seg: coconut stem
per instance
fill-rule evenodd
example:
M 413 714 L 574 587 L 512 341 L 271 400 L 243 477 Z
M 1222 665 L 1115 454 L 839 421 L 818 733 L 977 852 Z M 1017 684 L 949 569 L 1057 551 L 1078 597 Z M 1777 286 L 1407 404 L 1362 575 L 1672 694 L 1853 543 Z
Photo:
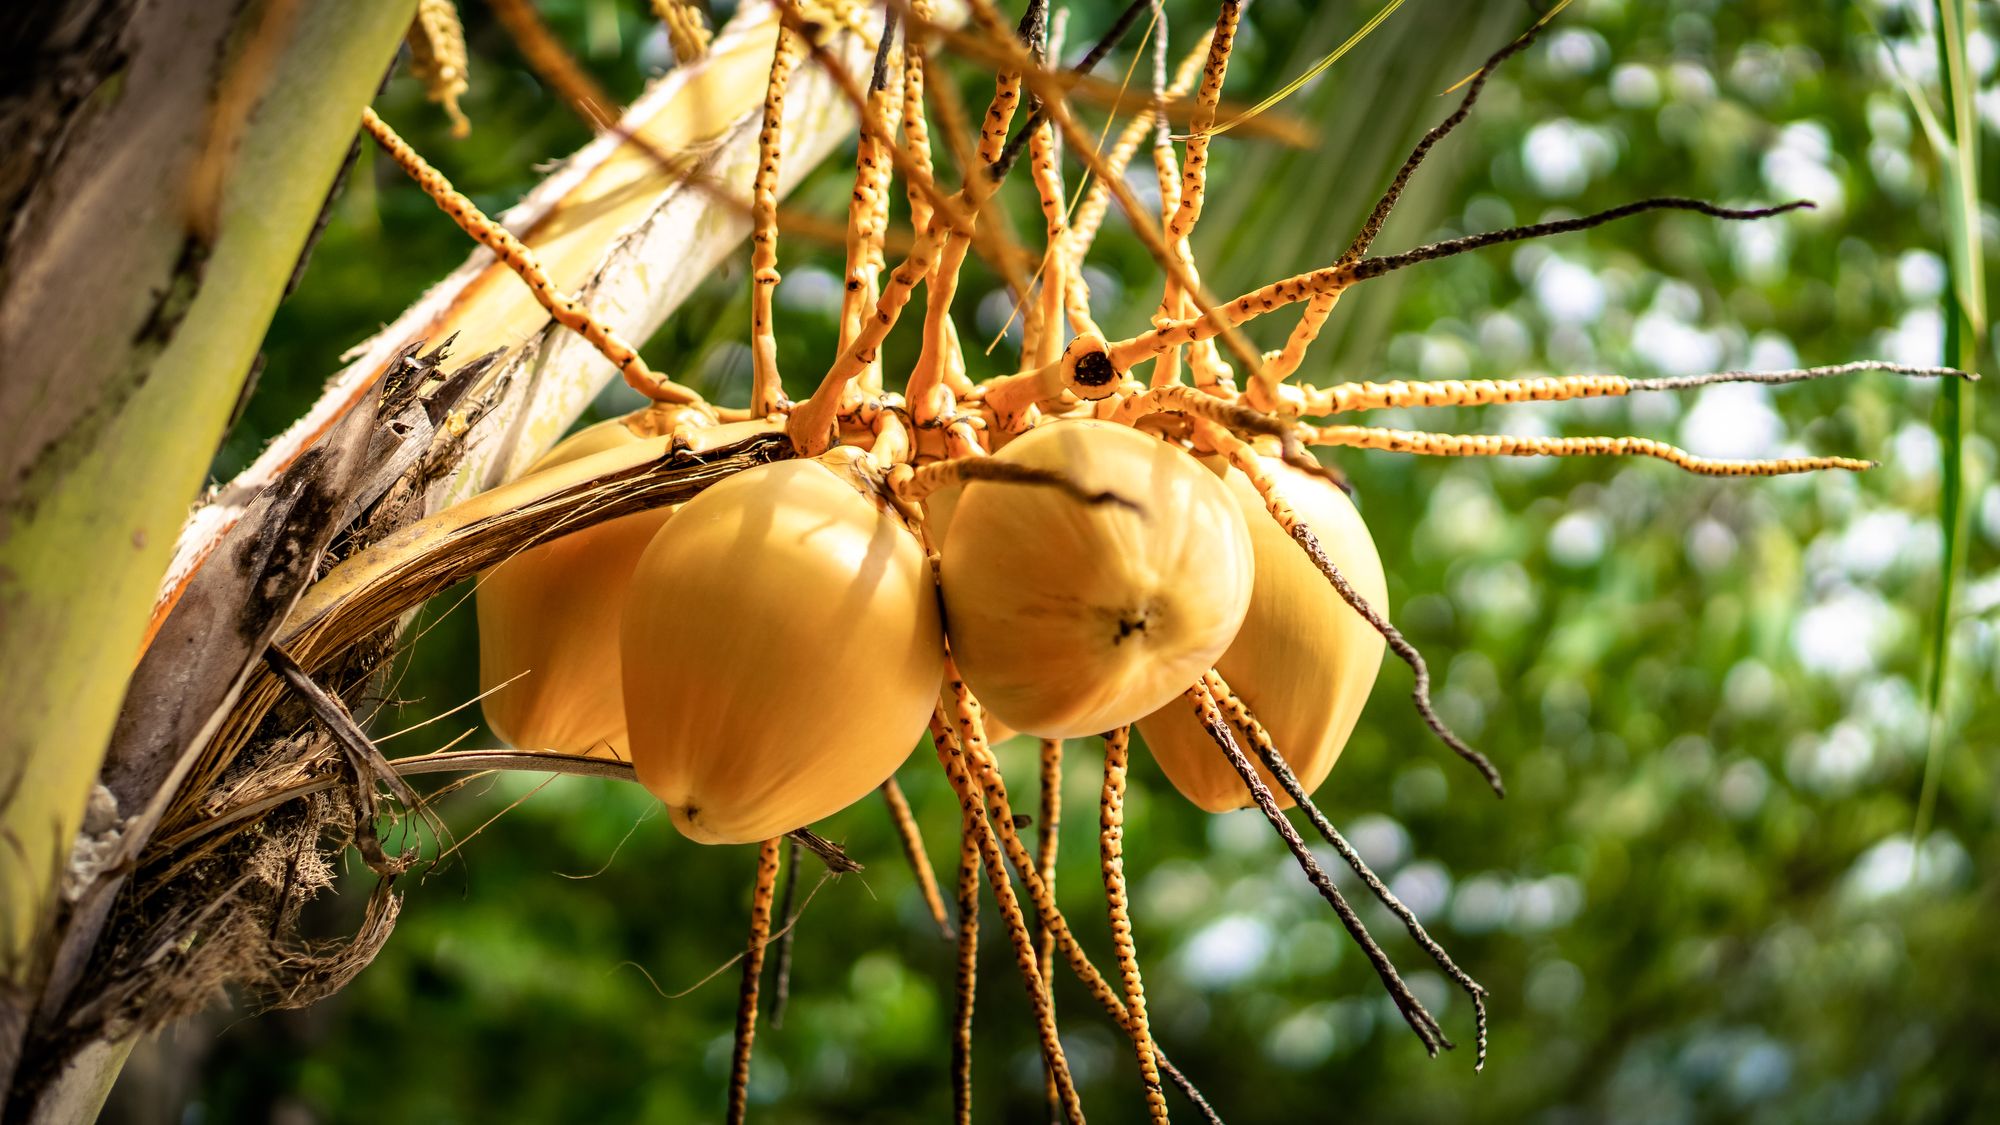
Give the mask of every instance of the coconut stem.
M 1060 75 L 1036 67 L 1023 46 L 1001 39 L 991 45 L 1011 66 L 1016 66 L 1048 114 L 1048 119 L 1074 155 L 1084 163 L 1089 172 L 1103 182 L 1129 220 L 1132 229 L 1155 261 L 1193 300 L 1209 337 L 1220 335 L 1248 368 L 1254 370 L 1259 361 L 1257 354 L 1229 320 L 1214 309 L 1212 300 L 1170 247 L 1160 227 L 1139 202 L 1122 178 L 1112 175 L 1088 131 L 1083 128 L 1068 107 Z M 998 22 L 989 0 L 969 0 L 974 18 L 989 28 Z M 1128 368 L 1130 363 L 1117 363 L 1120 369 Z
M 928 282 L 926 311 L 919 357 L 909 376 L 905 396 L 915 422 L 923 428 L 951 416 L 957 398 L 973 389 L 966 376 L 956 331 L 949 315 L 939 315 L 940 301 L 947 309 L 958 282 L 957 274 L 935 269 Z M 933 175 L 931 139 L 924 107 L 928 60 L 921 37 L 906 33 L 904 42 L 903 111 L 902 132 L 911 163 L 927 176 Z M 935 213 L 930 201 L 911 179 L 907 191 L 911 229 L 928 230 Z M 936 17 L 933 0 L 914 0 L 909 9 L 915 23 L 927 25 Z
M 1151 1038 L 1141 975 L 1131 923 L 1123 861 L 1124 797 L 1129 759 L 1129 726 L 1105 734 L 1105 763 L 1100 805 L 1100 856 L 1109 923 L 1120 973 L 1123 980 L 1127 1010 L 1150 1119 L 1165 1123 L 1169 1117 Z
M 977 231 L 970 225 L 1005 177 L 1007 169 L 995 166 L 1020 97 L 1019 75 L 1003 73 L 997 77 L 995 93 L 987 111 L 976 154 L 965 154 L 976 162 L 968 165 L 962 195 L 972 213 L 967 224 L 954 230 L 941 248 L 929 285 L 920 355 L 907 388 L 908 399 L 919 409 L 931 409 L 935 393 L 962 360 L 950 315 L 964 261 Z M 1027 281 L 1013 286 L 1020 300 L 1026 300 Z M 970 388 L 955 388 L 954 394 Z
M 1468 406 L 1622 396 L 1631 391 L 1632 381 L 1616 375 L 1580 375 L 1506 380 L 1419 382 L 1408 381 L 1344 383 L 1322 388 L 1304 388 L 1299 414 L 1314 416 L 1393 407 Z
M 1353 447 L 1432 456 L 1644 456 L 1662 460 L 1692 474 L 1710 476 L 1774 476 L 1829 470 L 1865 471 L 1875 466 L 1875 462 L 1844 457 L 1807 457 L 1772 459 L 1713 459 L 1696 456 L 1670 444 L 1641 437 L 1576 437 L 1560 438 L 1502 435 L 1463 435 L 1355 426 L 1303 427 L 1301 437 L 1310 444 Z
M 1430 678 L 1427 665 L 1420 652 L 1355 590 L 1332 562 L 1311 530 L 1303 521 L 1296 521 L 1289 529 L 1290 534 L 1313 561 L 1322 574 L 1348 604 L 1382 635 L 1390 649 L 1410 667 L 1413 675 L 1412 702 L 1424 722 L 1440 740 L 1481 774 L 1497 797 L 1505 797 L 1505 785 L 1500 773 L 1487 757 L 1464 742 L 1437 714 L 1430 698 Z
M 867 113 L 882 125 L 880 130 L 862 129 L 857 139 L 855 179 L 849 205 L 845 281 L 837 346 L 844 349 L 859 335 L 865 315 L 880 296 L 880 276 L 888 217 L 888 202 L 894 164 L 883 149 L 896 112 L 901 109 L 900 91 L 891 87 L 890 76 L 901 79 L 902 67 L 891 68 L 899 10 L 894 4 L 886 6 L 866 98 Z M 881 367 L 878 355 L 848 388 L 847 403 L 881 389 Z
M 701 403 L 701 397 L 692 390 L 652 371 L 631 344 L 593 315 L 578 299 L 557 289 L 532 250 L 456 190 L 445 176 L 427 162 L 370 108 L 363 108 L 362 125 L 378 144 L 466 233 L 494 252 L 530 289 L 536 299 L 557 322 L 583 336 L 620 371 L 629 385 L 654 401 L 686 404 Z
M 1277 807 L 1273 796 L 1238 744 L 1205 682 L 1199 681 L 1184 693 L 1194 708 L 1198 722 L 1223 752 L 1244 782 L 1258 808 L 1286 844 L 1314 887 L 1334 910 L 1353 939 L 1359 944 L 1400 1012 L 1433 1057 L 1440 1048 L 1454 1047 L 1436 1020 L 1413 993 L 1287 819 Z
M 1129 1035 L 1133 1032 L 1129 1013 L 1118 992 L 1090 960 L 1066 922 L 1018 834 L 1005 783 L 990 752 L 985 751 L 982 738 L 981 754 L 968 759 L 986 793 L 986 809 L 1002 849 L 1028 893 L 1039 919 L 1055 935 L 1057 944 L 1077 978 L 1088 988 L 1114 1022 Z M 1221 1121 L 1197 1089 L 1155 1043 L 1152 1048 L 1159 1070 L 1183 1092 L 1209 1122 Z
M 920 827 L 905 796 L 893 777 L 884 782 L 880 790 L 891 821 L 925 902 L 943 938 L 949 942 L 954 936 L 952 924 L 924 843 Z
M 1029 306 L 1030 316 L 1024 326 L 1021 367 L 1039 366 L 1057 360 L 1065 343 L 1064 311 L 1072 267 L 1066 254 L 1067 234 L 1066 199 L 1058 152 L 1053 132 L 1046 124 L 1039 125 L 1031 132 L 1031 176 L 1044 219 L 1045 239 L 1038 303 Z
M 1062 739 L 1041 739 L 1039 749 L 1039 819 L 1036 825 L 1037 841 L 1037 868 L 1046 890 L 1053 896 L 1061 811 L 1061 765 Z M 1055 936 L 1037 911 L 1035 923 L 1039 967 L 1044 981 L 1053 981 Z M 1052 1084 L 1047 1091 L 1052 1111 L 1056 1109 L 1056 1092 Z
M 979 868 L 981 855 L 975 814 L 962 812 L 956 900 L 958 913 L 958 936 L 956 968 L 956 1005 L 952 1057 L 954 1120 L 960 1125 L 970 1125 L 972 1114 L 972 1025 L 976 995 L 979 924 Z
M 785 879 L 776 910 L 776 915 L 786 919 L 777 939 L 775 974 L 770 1023 L 773 1030 L 781 1030 L 789 999 L 792 953 L 798 915 L 793 911 L 801 847 L 797 838 L 789 835 L 785 838 Z
M 1191 88 L 1207 52 L 1206 36 L 1186 55 L 1175 74 L 1171 87 L 1167 84 L 1165 51 L 1167 32 L 1164 13 L 1157 0 L 1149 0 L 1154 12 L 1153 40 L 1155 48 L 1154 103 L 1142 109 L 1129 120 L 1104 161 L 1107 171 L 1121 177 L 1149 133 L 1165 133 L 1153 127 L 1162 120 L 1157 109 L 1170 97 L 1181 97 Z M 1069 257 L 1072 263 L 1082 263 L 1091 247 L 1111 201 L 1109 191 L 1102 181 L 1093 175 L 1071 222 Z M 1088 286 L 1083 273 L 1078 268 L 1071 279 L 1069 299 L 1072 327 L 1077 333 L 1098 330 L 1089 313 Z
M 760 975 L 770 932 L 774 885 L 778 867 L 781 838 L 775 837 L 763 842 L 760 846 L 751 910 L 749 938 L 743 960 L 743 974 L 735 1029 L 727 1119 L 730 1125 L 742 1125 L 746 1117 L 750 1061 L 755 1034 Z
M 800 34 L 790 26 L 790 21 L 781 19 L 768 76 L 759 143 L 759 159 L 752 187 L 751 333 L 752 379 L 751 410 L 754 417 L 764 417 L 787 409 L 776 357 L 773 302 L 780 275 L 777 265 L 779 172 L 781 157 L 784 103 L 790 78 L 803 54 Z
M 1081 1122 L 1082 1112 L 1058 1034 L 1046 982 L 1041 978 L 1032 940 L 999 849 L 969 766 L 978 759 L 975 751 L 983 748 L 983 728 L 969 693 L 946 658 L 951 681 L 946 691 L 960 731 L 969 739 L 977 735 L 978 743 L 964 744 L 955 733 L 943 699 L 934 718 L 932 732 L 935 749 L 972 828 L 1014 950 L 1017 965 L 1034 1012 L 1045 1063 L 1057 1084 L 1066 1120 Z
M 1303 810 L 1315 828 L 1385 907 L 1403 923 L 1414 941 L 1466 992 L 1474 1007 L 1476 1035 L 1476 1070 L 1483 1070 L 1487 1052 L 1487 1032 L 1486 989 L 1459 967 L 1437 941 L 1429 935 L 1413 912 L 1380 879 L 1313 801 L 1275 744 L 1274 740 L 1246 703 L 1231 690 L 1218 671 L 1212 669 L 1203 677 L 1230 721 L 1249 736 L 1261 762 L 1297 806 Z
M 1037 825 L 1037 868 L 1046 888 L 1054 894 L 1061 813 L 1061 789 L 1063 741 L 1059 739 L 1042 739 L 1039 746 L 1040 818 Z M 1054 935 L 1045 922 L 1037 918 L 1037 945 L 1044 978 L 1048 979 L 1053 970 Z
M 1299 320 L 1288 335 L 1285 345 L 1277 353 L 1266 353 L 1265 362 L 1251 382 L 1245 401 L 1259 409 L 1275 412 L 1282 404 L 1278 387 L 1297 370 L 1311 344 L 1315 341 L 1338 301 L 1340 293 L 1336 292 L 1315 294 L 1308 300 Z
M 1223 453 L 1234 467 L 1245 474 L 1263 501 L 1268 514 L 1293 538 L 1336 592 L 1382 636 L 1390 649 L 1411 668 L 1413 675 L 1412 701 L 1420 716 L 1437 737 L 1482 775 L 1497 796 L 1505 796 L 1504 783 L 1496 767 L 1482 754 L 1468 745 L 1437 715 L 1430 698 L 1430 679 L 1427 665 L 1419 651 L 1389 621 L 1356 591 L 1327 555 L 1316 536 L 1279 492 L 1276 482 L 1253 447 L 1213 423 L 1197 423 L 1197 435 L 1204 444 Z
M 966 248 L 971 246 L 973 223 L 999 182 L 982 174 L 969 175 L 964 188 L 955 198 L 942 197 L 907 153 L 891 140 L 869 100 L 825 49 L 807 43 L 813 58 L 830 76 L 861 115 L 863 132 L 875 137 L 882 154 L 889 157 L 911 182 L 925 184 L 936 214 L 903 263 L 894 272 L 859 334 L 848 343 L 809 399 L 792 412 L 786 431 L 801 454 L 814 457 L 831 444 L 833 423 L 848 384 L 878 359 L 880 346 L 910 300 L 915 286 L 933 274 L 955 278 Z M 1020 96 L 1019 75 L 1002 73 L 982 131 L 981 162 L 990 163 L 997 153 Z M 794 10 L 790 0 L 781 0 L 788 11 Z M 997 127 L 999 141 L 989 139 Z
M 1188 241 L 1205 205 L 1211 130 L 1243 5 L 1237 0 L 1227 0 L 1220 7 L 1196 97 L 1196 107 L 1186 142 L 1182 168 L 1174 195 L 1172 212 L 1165 223 L 1165 240 L 1197 288 L 1200 276 Z M 1207 391 L 1233 397 L 1236 391 L 1233 372 L 1211 338 L 1193 343 L 1186 355 L 1195 386 Z M 1185 317 L 1197 310 L 1191 295 L 1171 274 L 1164 284 L 1160 312 L 1163 318 Z M 1163 185 L 1171 176 L 1171 143 L 1158 148 Z M 1157 371 L 1154 386 L 1166 386 L 1178 380 L 1171 371 Z M 1262 364 L 1251 363 L 1253 374 Z
M 905 148 L 914 164 L 927 175 L 933 174 L 930 134 L 924 103 L 927 75 L 927 55 L 921 38 L 906 31 L 904 36 L 902 98 L 902 130 Z M 930 202 L 913 182 L 906 185 L 912 229 L 923 229 L 928 226 L 931 216 Z M 935 0 L 912 0 L 908 7 L 917 24 L 927 24 L 935 18 Z

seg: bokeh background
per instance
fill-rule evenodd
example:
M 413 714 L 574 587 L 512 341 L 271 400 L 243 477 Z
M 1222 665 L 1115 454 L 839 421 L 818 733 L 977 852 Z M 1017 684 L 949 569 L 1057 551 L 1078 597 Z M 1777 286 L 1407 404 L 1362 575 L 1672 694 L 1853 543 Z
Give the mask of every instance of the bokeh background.
M 1994 754 L 2000 731 L 2000 493 L 1989 482 L 2000 411 L 1989 404 L 1972 450 L 1979 471 L 1932 830 L 1913 839 L 1928 733 L 1925 701 L 1940 539 L 1936 387 L 1866 375 L 1836 383 L 1481 410 L 1387 412 L 1381 424 L 1471 432 L 1648 434 L 1720 457 L 1839 452 L 1883 461 L 1866 476 L 1710 481 L 1649 461 L 1423 460 L 1386 453 L 1342 456 L 1388 568 L 1393 614 L 1436 669 L 1439 709 L 1507 773 L 1504 802 L 1427 736 L 1408 705 L 1409 672 L 1392 662 L 1321 801 L 1373 865 L 1493 995 L 1492 1063 L 1473 1074 L 1469 1047 L 1430 1061 L 1258 814 L 1201 815 L 1139 754 L 1127 830 L 1134 911 L 1158 1038 L 1231 1121 L 1968 1120 L 2000 1103 L 2000 839 Z M 1938 363 L 1946 280 L 1937 163 L 1888 58 L 1926 89 L 1938 81 L 1926 4 L 1577 0 L 1491 85 L 1473 120 L 1439 149 L 1378 246 L 1382 250 L 1669 193 L 1746 206 L 1806 196 L 1819 210 L 1749 225 L 1670 214 L 1431 264 L 1350 293 L 1302 373 L 1312 381 L 1612 371 L 1640 377 L 1878 358 Z M 347 992 L 306 1012 L 255 1017 L 227 1004 L 141 1048 L 108 1113 L 124 1121 L 696 1121 L 721 1117 L 736 971 L 700 983 L 741 948 L 754 852 L 688 844 L 635 785 L 516 774 L 474 781 L 441 804 L 463 850 L 415 879 L 395 940 Z M 868 867 L 824 886 L 809 865 L 785 1026 L 760 1029 L 751 1089 L 760 1121 L 929 1121 L 946 1116 L 951 950 L 932 929 L 877 803 L 820 824 Z M 1525 1 L 1410 0 L 1373 38 L 1281 107 L 1319 134 L 1308 151 L 1222 138 L 1196 248 L 1212 286 L 1225 295 L 1333 259 L 1410 143 L 1457 101 L 1440 93 L 1541 13 Z M 365 150 L 304 280 L 271 329 L 263 380 L 215 467 L 227 477 L 309 402 L 340 356 L 463 258 L 469 244 L 395 169 Z M 379 108 L 483 207 L 499 211 L 588 135 L 535 81 L 480 3 L 470 0 L 473 135 L 457 142 L 405 74 L 390 80 Z M 989 907 L 974 1070 L 982 1120 L 1034 1120 L 1045 1113 L 1031 1021 Z M 748 399 L 746 251 L 645 346 L 649 360 L 729 404 Z M 1229 75 L 1235 97 L 1272 92 L 1348 36 L 1377 5 L 1265 1 L 1251 8 Z M 375 730 L 383 735 L 451 709 L 478 691 L 472 615 L 460 589 L 428 608 Z M 605 85 L 627 97 L 672 61 L 662 36 L 635 0 L 544 0 L 540 10 Z M 781 251 L 781 368 L 814 380 L 834 349 L 839 250 L 794 239 Z M 1110 955 L 1094 858 L 1100 751 L 1093 739 L 1070 746 L 1059 888 L 1068 917 L 1104 965 Z M 1094 1120 L 1139 1120 L 1143 1112 L 1130 1051 L 1066 976 L 1056 986 L 1068 1052 Z M 1158 294 L 1158 271 L 1114 216 L 1090 262 L 1098 314 L 1114 333 L 1141 329 Z M 1470 1009 L 1379 908 L 1362 914 L 1461 1045 L 1471 1040 Z M 899 774 L 945 870 L 955 855 L 956 809 L 926 747 Z M 387 741 L 394 754 L 491 742 L 469 709 Z M 976 266 L 961 293 L 968 342 L 998 334 L 1009 301 Z M 794 195 L 798 205 L 842 216 L 850 173 L 836 159 Z M 1992 37 L 1971 43 L 1986 129 L 2000 120 Z M 334 934 L 357 914 L 369 875 L 357 862 L 320 921 Z M 1071 3 L 1072 49 L 1110 24 L 1113 0 Z M 1032 804 L 1033 745 L 1003 748 L 1022 805 Z M 1170 41 L 1185 50 L 1209 6 L 1174 0 Z M 1025 189 L 1005 200 L 1020 237 L 1038 246 L 1039 220 Z M 960 67 L 967 102 L 982 105 L 991 80 Z M 982 376 L 1009 366 L 1006 341 L 973 364 Z M 1287 315 L 1252 328 L 1264 347 L 1281 341 Z M 889 353 L 892 373 L 915 347 L 904 330 Z M 594 417 L 637 405 L 615 387 Z

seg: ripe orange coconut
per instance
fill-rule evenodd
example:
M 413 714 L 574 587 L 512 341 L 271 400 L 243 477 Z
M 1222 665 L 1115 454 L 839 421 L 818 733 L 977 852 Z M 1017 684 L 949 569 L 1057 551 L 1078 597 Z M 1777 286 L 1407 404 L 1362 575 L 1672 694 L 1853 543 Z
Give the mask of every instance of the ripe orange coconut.
M 1267 513 L 1262 500 L 1244 473 L 1229 468 L 1225 484 L 1249 529 L 1255 557 L 1255 580 L 1248 613 L 1238 634 L 1214 665 L 1263 726 L 1308 793 L 1328 776 L 1351 732 L 1378 675 L 1385 641 L 1331 586 L 1296 543 Z M 1373 609 L 1388 612 L 1384 570 L 1367 528 L 1348 497 L 1329 481 L 1288 466 L 1275 457 L 1262 457 L 1263 466 L 1277 481 L 1279 492 L 1317 536 L 1334 565 Z M 1220 750 L 1198 724 L 1187 702 L 1177 699 L 1138 722 L 1141 735 L 1171 782 L 1183 795 L 1208 812 L 1222 812 L 1252 805 L 1248 789 Z M 1293 803 L 1259 761 L 1257 768 L 1283 808 Z M 1256 760 L 1246 732 L 1237 732 L 1245 751 Z
M 818 458 L 763 465 L 720 482 L 683 505 L 641 556 L 629 593 L 621 634 L 625 713 L 637 777 L 667 805 L 675 828 L 700 843 L 736 843 L 766 840 L 828 816 L 878 788 L 906 758 L 926 730 L 943 674 L 944 648 L 931 569 L 916 536 L 880 489 L 879 477 L 856 448 L 839 447 Z
M 921 503 L 927 527 L 934 545 L 941 543 L 945 537 L 963 487 L 955 483 L 941 488 L 927 496 Z M 1019 733 L 982 707 L 982 722 L 989 744 L 997 746 L 1015 737 Z M 941 694 L 950 689 L 947 681 L 940 684 Z
M 617 518 L 523 551 L 482 574 L 475 596 L 479 636 L 482 709 L 495 734 L 516 747 L 625 759 L 628 755 L 618 662 L 618 628 L 627 586 L 641 553 L 673 512 L 669 507 Z M 660 428 L 651 412 L 595 424 L 561 441 L 530 468 L 529 475 L 563 466 L 604 451 L 649 439 Z M 685 444 L 701 450 L 774 429 L 770 423 L 752 422 L 709 427 L 689 432 Z
M 624 516 L 521 552 L 482 574 L 476 594 L 484 715 L 498 737 L 520 748 L 625 758 L 626 748 L 617 661 L 617 627 L 631 573 L 643 549 L 672 513 L 665 508 Z M 621 418 L 588 427 L 557 444 L 529 470 L 532 475 L 642 438 Z
M 1197 679 L 1230 644 L 1250 603 L 1253 563 L 1250 537 L 1234 501 L 1217 476 L 1181 448 L 1127 427 L 1088 419 L 1049 422 L 1012 441 L 995 458 L 1062 474 L 1088 493 L 1111 493 L 1126 502 L 1090 503 L 1057 488 L 987 481 L 968 482 L 956 503 L 941 551 L 942 584 L 953 654 L 970 688 L 993 717 L 1024 734 L 1049 738 L 1086 736 L 1130 723 L 1167 703 Z

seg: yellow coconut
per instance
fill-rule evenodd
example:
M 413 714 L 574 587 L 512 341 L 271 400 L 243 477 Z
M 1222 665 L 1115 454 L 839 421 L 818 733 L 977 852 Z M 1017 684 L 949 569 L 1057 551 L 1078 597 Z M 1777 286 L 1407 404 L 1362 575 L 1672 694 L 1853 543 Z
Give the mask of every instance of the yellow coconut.
M 918 743 L 929 721 L 943 673 L 943 643 L 931 570 L 917 538 L 877 490 L 862 452 L 842 446 L 820 458 L 763 465 L 720 482 L 684 505 L 638 561 L 622 625 L 624 699 L 632 758 L 640 781 L 664 801 L 678 830 L 701 843 L 736 843 L 768 839 L 830 815 L 882 785 Z
M 626 749 L 618 667 L 617 629 L 626 587 L 640 554 L 672 512 L 665 508 L 624 516 L 521 552 L 482 575 L 476 594 L 484 714 L 498 737 L 521 748 L 625 758 Z M 529 470 L 543 472 L 607 449 L 644 440 L 620 419 L 588 427 L 558 444 Z
M 673 512 L 669 507 L 618 518 L 521 552 L 483 574 L 475 596 L 479 635 L 482 706 L 487 721 L 501 739 L 521 748 L 624 758 L 627 754 L 618 660 L 618 629 L 626 588 L 640 554 Z M 621 446 L 646 440 L 663 422 L 654 412 L 644 412 L 590 426 L 560 442 L 530 468 L 530 476 Z M 776 428 L 768 423 L 738 423 L 690 430 L 681 443 L 700 451 Z
M 994 455 L 1003 461 L 1061 473 L 1088 492 L 1110 492 L 1131 503 L 1089 503 L 1054 487 L 986 481 L 967 483 L 954 509 L 941 551 L 943 593 L 953 654 L 969 686 L 995 719 L 1023 733 L 1040 737 L 1078 737 L 1122 726 L 1156 710 L 1191 685 L 1227 649 L 1250 603 L 1253 564 L 1249 534 L 1233 500 L 1217 476 L 1177 446 L 1123 426 L 1091 420 L 1066 420 L 1038 426 Z
M 1246 521 L 1255 554 L 1255 581 L 1249 611 L 1233 643 L 1216 662 L 1217 670 L 1255 714 L 1308 793 L 1326 779 L 1352 731 L 1377 676 L 1386 644 L 1380 634 L 1338 595 L 1296 543 L 1266 512 L 1261 498 L 1244 474 L 1232 469 L 1226 475 L 1227 488 Z M 1366 527 L 1347 495 L 1331 483 L 1266 456 L 1262 460 L 1284 497 L 1320 541 L 1331 561 L 1368 604 L 1387 615 L 1385 571 Z M 1182 794 L 1207 811 L 1220 812 L 1252 805 L 1248 790 L 1222 752 L 1199 726 L 1185 701 L 1176 700 L 1139 722 L 1140 732 L 1169 779 Z M 1282 807 L 1293 803 L 1259 761 L 1256 766 Z M 1254 763 L 1257 756 L 1245 733 L 1238 731 L 1239 742 Z
M 959 498 L 962 492 L 962 486 L 954 483 L 941 488 L 927 496 L 921 503 L 926 524 L 934 545 L 941 544 L 947 532 Z M 983 711 L 982 719 L 985 733 L 989 743 L 996 746 L 1013 738 L 1019 733 L 988 711 Z M 941 682 L 941 692 L 949 690 L 949 682 Z

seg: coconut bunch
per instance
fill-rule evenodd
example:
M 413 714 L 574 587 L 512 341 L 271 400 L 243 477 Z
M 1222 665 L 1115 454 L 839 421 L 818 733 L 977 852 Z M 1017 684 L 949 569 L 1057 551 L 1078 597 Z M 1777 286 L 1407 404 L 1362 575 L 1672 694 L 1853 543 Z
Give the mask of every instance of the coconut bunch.
M 1706 476 L 1867 469 L 1849 457 L 1715 462 L 1642 437 L 1521 438 L 1382 429 L 1340 420 L 1367 410 L 1617 396 L 1736 380 L 1786 382 L 1866 369 L 1957 374 L 1882 364 L 1646 381 L 1611 375 L 1305 386 L 1291 380 L 1346 288 L 1426 261 L 1665 209 L 1753 221 L 1811 204 L 1735 210 L 1677 196 L 1643 200 L 1596 214 L 1373 256 L 1372 241 L 1431 148 L 1466 118 L 1492 70 L 1532 41 L 1534 29 L 1500 50 L 1466 83 L 1458 109 L 1417 144 L 1351 242 L 1325 266 L 1220 302 L 1204 290 L 1189 238 L 1201 216 L 1240 1 L 1223 0 L 1216 20 L 1106 150 L 1068 105 L 1085 80 L 1050 68 L 1045 4 L 1011 27 L 987 0 L 972 0 L 970 34 L 943 27 L 928 0 L 810 11 L 786 1 L 769 73 L 761 151 L 751 195 L 751 396 L 747 407 L 721 407 L 652 370 L 576 301 L 536 288 L 557 318 L 590 338 L 655 405 L 581 432 L 549 453 L 534 474 L 623 468 L 637 440 L 698 452 L 782 432 L 790 457 L 742 471 L 673 506 L 573 526 L 488 569 L 478 589 L 484 707 L 494 731 L 520 747 L 626 759 L 690 840 L 761 845 L 731 1114 L 739 1115 L 780 839 L 883 790 L 907 842 L 916 830 L 891 776 L 927 738 L 960 801 L 961 1036 L 970 1017 L 968 941 L 982 875 L 1000 906 L 1037 1019 L 1054 1104 L 1071 1120 L 1082 1116 L 1057 1034 L 1047 979 L 1058 951 L 1133 1044 L 1149 1106 L 1163 1119 L 1165 1083 L 1207 1106 L 1150 1039 L 1123 888 L 1122 806 L 1133 728 L 1175 790 L 1205 811 L 1258 807 L 1363 949 L 1414 1031 L 1432 1054 L 1452 1044 L 1374 942 L 1281 810 L 1294 804 L 1472 1000 L 1484 1059 L 1484 994 L 1369 871 L 1310 799 L 1336 765 L 1390 650 L 1413 671 L 1412 698 L 1427 724 L 1500 792 L 1498 771 L 1448 730 L 1429 706 L 1426 664 L 1390 623 L 1385 569 L 1353 496 L 1312 448 L 1348 447 L 1430 455 L 1645 455 Z M 838 353 L 803 400 L 788 399 L 776 364 L 777 200 L 786 86 L 805 65 L 824 67 L 844 88 L 860 120 Z M 1103 737 L 1102 866 L 1119 967 L 1116 985 L 1095 969 L 1054 905 L 1051 831 L 1064 740 Z M 1113 204 L 1155 255 L 1165 279 L 1148 328 L 1119 338 L 1095 321 L 1081 264 Z M 984 59 L 998 74 L 962 186 L 948 191 L 932 167 L 925 76 L 939 42 Z M 1024 325 L 1016 367 L 975 381 L 953 317 L 959 273 L 975 251 L 1009 277 Z M 1023 845 L 990 743 L 1013 731 L 1042 740 L 1043 854 Z M 1043 212 L 1045 243 L 1033 278 L 983 213 L 1022 154 Z M 878 42 L 872 75 L 849 75 L 819 43 L 841 21 Z M 881 350 L 921 288 L 924 300 L 915 365 L 885 374 Z M 440 195 L 446 210 L 534 282 L 532 255 Z M 1293 304 L 1303 308 L 1280 349 L 1255 350 L 1240 329 Z M 912 215 L 908 253 L 887 269 L 889 200 L 900 179 Z M 1131 197 L 1124 172 L 1146 149 L 1161 184 L 1157 214 Z M 1149 6 L 1139 2 L 1077 67 L 1095 65 Z M 921 846 L 909 847 L 935 914 L 950 928 Z M 1179 145 L 1154 114 L 1171 105 L 1189 121 Z M 960 1113 L 968 1112 L 969 1054 L 959 1052 Z M 1064 177 L 1089 178 L 1074 209 Z

